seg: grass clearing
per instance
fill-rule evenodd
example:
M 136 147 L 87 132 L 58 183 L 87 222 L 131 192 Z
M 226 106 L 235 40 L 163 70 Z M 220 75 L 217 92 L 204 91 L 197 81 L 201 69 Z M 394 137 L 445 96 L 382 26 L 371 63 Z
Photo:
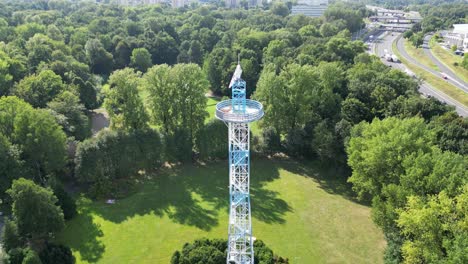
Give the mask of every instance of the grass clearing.
M 434 64 L 431 59 L 426 56 L 422 48 L 416 48 L 410 43 L 405 39 L 404 40 L 404 47 L 407 53 L 417 61 L 422 64 L 434 70 L 439 71 L 441 71 L 440 70 L 437 65 Z
M 416 65 L 413 64 L 406 60 L 398 51 L 396 45 L 396 41 L 392 45 L 393 52 L 397 55 L 404 65 L 418 76 L 435 88 L 441 91 L 455 100 L 461 103 L 465 106 L 468 106 L 468 95 L 463 91 L 459 89 L 440 77 L 435 76 Z M 405 44 L 405 50 L 408 42 L 404 40 Z M 410 54 L 408 50 L 406 51 Z
M 445 49 L 440 46 L 435 40 L 435 38 L 432 38 L 430 42 L 431 51 L 435 57 L 453 72 L 460 78 L 466 82 L 468 82 L 468 70 L 467 70 L 460 66 L 455 66 L 455 63 L 458 63 L 458 65 L 461 65 L 463 58 L 462 56 L 456 55 L 450 50 Z
M 228 179 L 227 160 L 203 165 L 195 165 L 189 164 L 166 170 L 142 183 L 137 192 L 113 205 L 108 205 L 101 201 L 93 202 L 81 202 L 79 206 L 80 214 L 69 222 L 57 239 L 71 247 L 78 263 L 169 263 L 172 253 L 185 243 L 201 237 L 216 238 L 226 238 L 228 218 Z M 253 158 L 251 184 L 253 228 L 254 236 L 265 241 L 277 254 L 289 258 L 294 264 L 325 263 L 382 263 L 385 244 L 382 232 L 374 225 L 370 218 L 370 208 L 350 199 L 351 191 L 343 176 L 343 172 L 338 169 L 321 169 L 314 163 L 305 164 L 289 160 L 272 160 Z

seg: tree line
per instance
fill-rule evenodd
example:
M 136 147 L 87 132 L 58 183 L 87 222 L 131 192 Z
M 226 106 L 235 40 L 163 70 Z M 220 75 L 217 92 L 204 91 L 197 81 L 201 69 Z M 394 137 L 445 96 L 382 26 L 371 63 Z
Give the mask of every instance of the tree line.
M 206 92 L 221 96 L 229 94 L 227 86 L 239 54 L 250 96 L 263 103 L 266 115 L 259 124 L 260 133 L 253 136 L 252 148 L 256 153 L 269 155 L 281 152 L 298 159 L 317 159 L 328 166 L 348 166 L 353 171 L 349 179 L 360 199 L 372 200 L 374 220 L 384 231 L 388 244 L 385 259 L 387 263 L 411 263 L 448 261 L 461 259 L 467 231 L 461 227 L 466 186 L 467 120 L 456 115 L 454 109 L 431 98 L 423 98 L 417 93 L 418 81 L 382 64 L 378 58 L 368 55 L 362 41 L 352 41 L 350 32 L 360 28 L 368 13 L 362 5 L 333 4 L 322 17 L 288 16 L 283 4 L 273 4 L 270 10 L 228 10 L 214 6 L 173 9 L 156 5 L 149 7 L 130 7 L 58 0 L 0 4 L 0 138 L 0 185 L 3 204 L 12 211 L 4 231 L 4 244 L 10 263 L 23 263 L 27 258 L 46 263 L 72 263 L 70 249 L 50 243 L 51 239 L 77 211 L 62 183 L 76 182 L 92 197 L 122 196 L 141 174 L 154 173 L 162 164 L 227 158 L 227 128 L 222 122 L 208 119 Z M 110 128 L 91 137 L 89 118 L 91 111 L 99 106 L 105 108 L 111 120 Z M 434 228 L 421 230 L 420 214 L 434 222 Z M 29 226 L 33 217 L 44 225 L 36 231 Z M 24 213 L 31 204 L 39 208 L 30 214 Z M 440 211 L 441 204 L 450 204 L 448 211 Z M 427 243 L 428 235 L 439 239 Z M 447 161 L 453 167 L 445 167 L 442 161 Z M 66 260 L 47 262 L 49 258 Z

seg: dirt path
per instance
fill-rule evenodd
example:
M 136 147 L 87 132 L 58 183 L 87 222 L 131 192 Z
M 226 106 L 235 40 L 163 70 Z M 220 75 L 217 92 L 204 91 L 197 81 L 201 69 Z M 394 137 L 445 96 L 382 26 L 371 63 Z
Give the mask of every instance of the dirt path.
M 91 128 L 93 135 L 95 135 L 101 130 L 110 126 L 110 122 L 108 114 L 105 109 L 101 108 L 95 110 L 91 112 Z

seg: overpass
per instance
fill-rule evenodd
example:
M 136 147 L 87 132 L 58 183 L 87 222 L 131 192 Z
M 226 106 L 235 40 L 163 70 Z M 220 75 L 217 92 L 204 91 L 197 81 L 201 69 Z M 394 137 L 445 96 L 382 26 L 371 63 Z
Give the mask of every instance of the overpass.
M 370 19 L 373 22 L 393 23 L 396 24 L 410 24 L 419 22 L 423 21 L 421 17 L 414 17 L 394 16 L 371 16 Z

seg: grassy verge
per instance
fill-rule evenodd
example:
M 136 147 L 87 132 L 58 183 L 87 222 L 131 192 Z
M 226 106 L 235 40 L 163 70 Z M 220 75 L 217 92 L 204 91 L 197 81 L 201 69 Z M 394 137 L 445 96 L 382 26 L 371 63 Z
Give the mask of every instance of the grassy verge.
M 410 43 L 405 39 L 404 42 L 404 47 L 407 53 L 414 59 L 420 63 L 434 70 L 439 71 L 441 70 L 432 62 L 432 60 L 425 55 L 423 49 L 419 48 L 416 48 Z
M 433 55 L 446 66 L 450 69 L 460 78 L 466 82 L 468 82 L 468 70 L 467 70 L 460 66 L 455 66 L 455 63 L 458 63 L 458 65 L 461 65 L 463 58 L 462 56 L 457 55 L 453 54 L 451 50 L 447 50 L 441 47 L 435 40 L 435 38 L 431 38 L 430 45 Z
M 452 85 L 440 77 L 436 76 L 413 64 L 406 60 L 398 51 L 396 45 L 396 41 L 392 45 L 393 52 L 395 53 L 405 66 L 432 86 L 437 89 L 449 96 L 455 100 L 461 103 L 465 106 L 468 106 L 468 95 L 464 92 L 456 87 Z M 405 49 L 407 45 L 407 40 L 403 40 L 405 41 Z
M 100 201 L 92 202 L 81 199 L 79 215 L 67 223 L 65 230 L 56 238 L 71 247 L 78 263 L 169 263 L 174 250 L 181 249 L 185 242 L 204 237 L 213 238 L 226 238 L 228 219 L 228 179 L 227 160 L 205 165 L 183 165 L 160 173 L 156 176 L 144 181 L 136 193 L 111 205 Z M 291 263 L 299 264 L 320 263 L 382 263 L 385 243 L 382 233 L 371 221 L 369 207 L 355 202 L 348 197 L 352 194 L 341 170 L 336 168 L 328 169 L 321 169 L 315 164 L 306 164 L 288 160 L 271 160 L 254 158 L 252 162 L 251 184 L 253 228 L 254 236 L 266 242 L 277 254 L 289 258 Z

